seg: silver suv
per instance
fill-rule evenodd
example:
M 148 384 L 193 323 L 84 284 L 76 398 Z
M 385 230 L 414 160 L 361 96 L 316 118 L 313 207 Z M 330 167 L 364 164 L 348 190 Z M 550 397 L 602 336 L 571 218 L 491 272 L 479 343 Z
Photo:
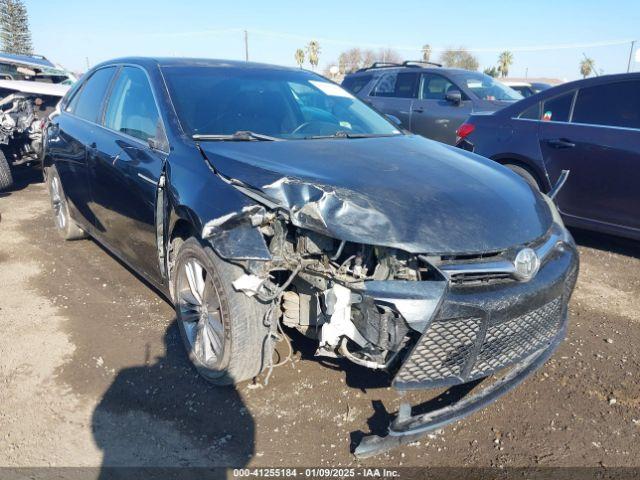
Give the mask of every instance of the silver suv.
M 471 113 L 492 112 L 523 98 L 519 93 L 483 73 L 453 68 L 443 68 L 436 64 L 407 61 L 402 64 L 376 63 L 369 67 L 347 75 L 341 85 L 388 116 L 396 117 L 403 127 L 413 132 L 441 142 L 454 145 L 456 141 L 456 130 Z

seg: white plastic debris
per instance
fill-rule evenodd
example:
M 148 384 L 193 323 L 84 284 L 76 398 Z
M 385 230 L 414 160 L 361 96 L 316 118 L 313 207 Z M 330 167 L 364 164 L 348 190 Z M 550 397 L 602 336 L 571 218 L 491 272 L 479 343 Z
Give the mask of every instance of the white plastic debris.
M 250 275 L 244 274 L 231 283 L 236 291 L 240 291 L 251 297 L 257 294 L 258 291 L 266 279 L 264 279 L 252 274 Z

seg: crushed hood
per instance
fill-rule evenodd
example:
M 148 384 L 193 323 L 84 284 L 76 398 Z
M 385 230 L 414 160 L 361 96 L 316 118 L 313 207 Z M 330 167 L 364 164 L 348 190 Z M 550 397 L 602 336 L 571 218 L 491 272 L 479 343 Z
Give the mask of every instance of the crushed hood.
M 398 248 L 412 253 L 451 254 L 492 252 L 528 243 L 546 233 L 552 222 L 551 212 L 540 195 L 516 175 L 501 166 L 479 156 L 413 135 L 395 137 L 355 139 L 301 140 L 274 142 L 204 142 L 200 145 L 214 168 L 222 174 L 259 190 L 289 212 L 294 224 L 346 241 Z

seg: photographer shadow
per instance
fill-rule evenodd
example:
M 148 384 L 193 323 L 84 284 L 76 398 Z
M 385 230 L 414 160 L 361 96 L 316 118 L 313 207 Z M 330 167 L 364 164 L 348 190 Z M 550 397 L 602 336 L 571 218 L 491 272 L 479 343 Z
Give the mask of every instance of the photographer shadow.
M 243 467 L 254 454 L 255 424 L 235 387 L 214 387 L 200 377 L 190 363 L 184 350 L 175 320 L 164 334 L 165 355 L 145 361 L 145 365 L 122 369 L 105 393 L 92 414 L 92 431 L 95 442 L 104 454 L 99 478 L 128 478 L 139 475 L 146 476 L 155 472 L 160 475 L 180 471 L 184 474 L 194 467 L 197 478 L 216 478 L 209 475 L 219 473 L 209 469 L 216 467 Z

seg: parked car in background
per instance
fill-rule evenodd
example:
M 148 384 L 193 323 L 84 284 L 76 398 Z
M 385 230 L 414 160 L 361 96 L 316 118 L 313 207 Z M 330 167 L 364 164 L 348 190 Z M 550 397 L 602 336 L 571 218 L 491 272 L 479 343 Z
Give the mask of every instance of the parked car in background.
M 42 137 L 49 115 L 53 113 L 58 103 L 68 90 L 69 86 L 63 83 L 54 83 L 23 80 L 0 80 L 0 190 L 8 188 L 13 184 L 13 177 L 12 170 L 18 166 L 41 161 L 42 157 Z
M 563 170 L 571 171 L 566 184 L 557 197 L 560 211 L 569 225 L 640 239 L 640 73 L 603 76 L 567 83 L 526 99 L 491 115 L 472 115 L 458 131 L 458 146 L 492 159 L 507 166 L 521 175 L 532 185 L 546 193 L 558 179 Z
M 407 61 L 402 64 L 386 64 L 376 63 L 369 67 L 347 75 L 341 85 L 372 105 L 379 111 L 396 117 L 404 128 L 413 132 L 441 142 L 453 145 L 456 139 L 456 130 L 472 112 L 496 111 L 522 98 L 520 94 L 485 74 L 461 69 L 445 68 L 424 63 Z
M 37 55 L 22 55 L 16 54 L 0 53 L 0 79 L 7 80 L 19 80 L 49 83 L 56 83 L 70 85 L 78 79 L 74 74 L 60 66 L 55 64 L 43 56 Z
M 234 384 L 273 368 L 275 339 L 285 338 L 283 325 L 297 330 L 317 343 L 316 355 L 347 360 L 362 367 L 360 375 L 385 370 L 398 392 L 466 384 L 497 374 L 467 397 L 448 398 L 437 410 L 412 416 L 409 403 L 403 403 L 386 437 L 367 436 L 355 452 L 363 457 L 390 449 L 480 409 L 520 383 L 547 360 L 566 334 L 568 303 L 576 281 L 578 252 L 552 201 L 507 170 L 482 157 L 405 132 L 345 90 L 313 72 L 253 63 L 196 59 L 125 59 L 110 61 L 93 68 L 63 100 L 48 129 L 45 165 L 56 227 L 65 240 L 90 235 L 174 301 L 178 326 L 190 359 L 203 378 L 216 385 Z
M 533 95 L 537 92 L 530 83 L 525 82 L 505 80 L 501 80 L 502 83 L 507 86 L 521 94 L 523 98 L 525 98 Z
M 549 83 L 541 82 L 530 82 L 531 87 L 533 90 L 535 94 L 553 87 L 553 85 Z

